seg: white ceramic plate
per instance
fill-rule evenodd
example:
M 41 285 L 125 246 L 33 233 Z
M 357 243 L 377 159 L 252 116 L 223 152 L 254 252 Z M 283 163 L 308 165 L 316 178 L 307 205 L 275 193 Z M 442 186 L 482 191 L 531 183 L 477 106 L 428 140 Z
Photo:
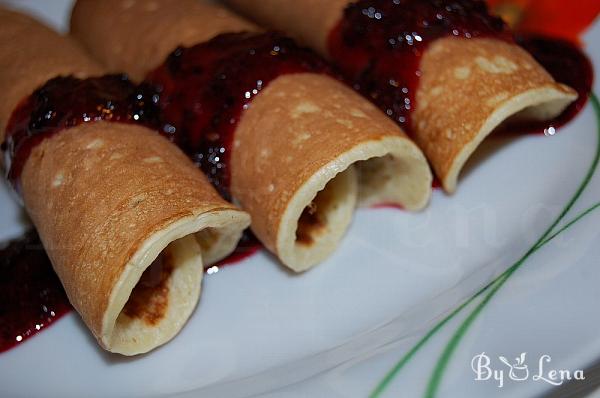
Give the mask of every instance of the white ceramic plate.
M 583 182 L 599 150 L 599 126 L 590 103 L 577 119 L 553 137 L 525 136 L 514 141 L 492 136 L 480 149 L 462 177 L 457 195 L 449 197 L 436 190 L 430 207 L 420 215 L 390 209 L 360 209 L 344 243 L 330 260 L 308 273 L 294 277 L 263 252 L 205 278 L 200 304 L 186 327 L 172 342 L 148 355 L 127 359 L 102 352 L 74 312 L 18 347 L 0 355 L 0 397 L 24 396 L 87 397 L 184 396 L 239 397 L 252 395 L 345 397 L 366 396 L 384 381 L 383 396 L 423 396 L 428 386 L 436 386 L 439 397 L 534 396 L 553 387 L 542 379 L 534 380 L 541 355 L 551 355 L 543 370 L 568 369 L 572 374 L 600 356 L 600 318 L 596 309 L 599 298 L 600 210 L 593 210 L 543 246 L 538 246 L 512 275 L 498 277 L 531 250 L 555 220 L 560 220 L 548 237 L 600 200 L 600 175 L 594 174 L 565 216 L 559 217 Z M 58 28 L 65 29 L 70 0 L 9 2 L 34 13 Z M 12 200 L 5 185 L 0 185 L 0 240 L 18 235 L 23 229 L 19 208 Z M 446 316 L 495 278 L 496 282 L 435 331 L 397 372 L 388 372 Z M 497 380 L 475 380 L 473 356 L 484 353 L 490 358 L 489 369 L 505 371 L 502 388 Z M 457 329 L 494 287 L 500 287 L 460 337 L 450 355 L 442 356 Z M 498 356 L 504 356 L 511 364 L 524 351 L 530 374 L 526 381 L 513 380 Z M 585 37 L 594 65 L 600 65 L 600 27 L 598 23 Z M 514 368 L 514 379 L 523 375 L 523 369 Z M 437 372 L 440 357 L 449 361 Z

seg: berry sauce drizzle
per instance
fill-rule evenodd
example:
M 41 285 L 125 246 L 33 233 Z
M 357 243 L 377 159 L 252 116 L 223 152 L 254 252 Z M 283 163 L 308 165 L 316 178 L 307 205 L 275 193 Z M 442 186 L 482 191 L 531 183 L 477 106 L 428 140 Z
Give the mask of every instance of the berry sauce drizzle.
M 6 139 L 2 146 L 4 152 L 8 179 L 19 193 L 20 175 L 32 149 L 43 140 L 63 130 L 83 123 L 102 120 L 126 123 L 139 123 L 151 126 L 158 124 L 158 109 L 156 105 L 157 97 L 143 85 L 137 86 L 130 82 L 125 75 L 107 75 L 102 77 L 82 79 L 71 77 L 58 77 L 50 80 L 19 104 L 11 116 L 6 129 Z
M 71 306 L 60 282 L 53 270 L 50 262 L 36 233 L 32 230 L 19 239 L 9 242 L 7 246 L 0 250 L 0 352 L 8 350 L 43 330 L 71 310 Z
M 431 42 L 441 37 L 452 36 L 465 38 L 484 37 L 496 37 L 506 41 L 512 39 L 502 19 L 489 14 L 485 2 L 476 0 L 360 0 L 351 4 L 345 9 L 343 18 L 329 35 L 328 49 L 331 57 L 355 89 L 371 100 L 390 117 L 410 132 L 410 114 L 415 105 L 415 96 L 420 74 L 419 65 L 422 54 Z
M 328 68 L 325 62 L 311 51 L 297 46 L 292 40 L 273 33 L 226 33 L 218 36 L 207 42 L 188 48 L 178 48 L 169 56 L 164 64 L 149 74 L 146 81 L 155 86 L 159 96 L 163 120 L 162 131 L 185 152 L 205 173 L 211 182 L 226 199 L 231 199 L 229 188 L 230 172 L 228 164 L 234 131 L 242 113 L 257 94 L 276 78 L 284 74 L 308 72 L 327 73 Z

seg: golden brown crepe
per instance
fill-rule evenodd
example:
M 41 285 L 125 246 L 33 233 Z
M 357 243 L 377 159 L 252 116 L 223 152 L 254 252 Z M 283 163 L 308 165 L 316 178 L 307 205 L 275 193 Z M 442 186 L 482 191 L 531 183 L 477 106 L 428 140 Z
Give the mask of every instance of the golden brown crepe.
M 72 304 L 103 347 L 109 351 L 130 355 L 146 352 L 170 340 L 182 328 L 198 301 L 204 264 L 216 261 L 232 251 L 249 221 L 249 216 L 220 198 L 204 176 L 182 152 L 157 133 L 142 126 L 104 122 L 90 122 L 56 133 L 35 146 L 25 164 L 20 179 L 24 205 L 38 231 L 45 248 Z M 60 75 L 91 76 L 103 72 L 75 44 L 32 19 L 11 11 L 0 9 L 0 89 L 4 94 L 0 114 L 0 140 L 4 140 L 5 126 L 17 104 L 50 78 Z
M 108 68 L 112 72 L 126 71 L 134 80 L 143 80 L 147 72 L 159 66 L 172 51 L 178 46 L 188 47 L 209 40 L 221 33 L 231 31 L 253 31 L 259 28 L 221 7 L 203 5 L 194 0 L 174 1 L 164 0 L 158 1 L 130 0 L 99 2 L 92 0 L 76 2 L 72 11 L 71 26 L 71 33 L 88 51 L 90 55 Z M 102 33 L 106 40 L 99 40 Z
M 450 37 L 436 40 L 426 50 L 421 60 L 420 68 L 422 72 L 416 95 L 416 108 L 411 116 L 413 137 L 425 154 L 446 191 L 455 192 L 459 171 L 484 138 L 503 122 L 512 118 L 535 120 L 549 120 L 560 114 L 578 95 L 570 88 L 557 82 L 525 51 L 516 45 L 493 39 L 462 39 Z M 354 0 L 260 0 L 224 0 L 235 9 L 268 27 L 284 31 L 328 57 L 328 35 L 342 18 L 344 10 Z
M 275 79 L 255 97 L 237 125 L 231 156 L 231 190 L 234 200 L 253 217 L 252 230 L 267 248 L 277 255 L 284 264 L 295 271 L 303 271 L 319 263 L 331 254 L 346 231 L 357 204 L 370 204 L 384 202 L 398 204 L 409 210 L 417 210 L 426 206 L 430 194 L 431 174 L 425 159 L 417 147 L 401 130 L 370 103 L 334 79 L 320 74 L 304 73 L 283 75 Z M 181 45 L 201 43 L 220 33 L 235 32 L 252 29 L 251 25 L 218 7 L 193 0 L 170 1 L 158 0 L 150 2 L 126 0 L 111 0 L 105 1 L 79 0 L 74 7 L 71 23 L 72 33 L 95 58 L 115 69 L 122 69 L 138 77 L 158 66 L 170 51 Z

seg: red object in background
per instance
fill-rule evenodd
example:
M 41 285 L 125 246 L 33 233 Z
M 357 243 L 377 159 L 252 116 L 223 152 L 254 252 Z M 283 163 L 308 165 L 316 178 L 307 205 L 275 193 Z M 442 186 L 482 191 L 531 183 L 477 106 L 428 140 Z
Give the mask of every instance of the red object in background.
M 516 31 L 522 33 L 534 33 L 547 36 L 566 39 L 575 43 L 579 43 L 579 37 L 584 30 L 594 22 L 600 12 L 600 0 L 578 0 L 567 3 L 563 0 L 488 0 L 491 10 L 504 18 L 507 23 Z

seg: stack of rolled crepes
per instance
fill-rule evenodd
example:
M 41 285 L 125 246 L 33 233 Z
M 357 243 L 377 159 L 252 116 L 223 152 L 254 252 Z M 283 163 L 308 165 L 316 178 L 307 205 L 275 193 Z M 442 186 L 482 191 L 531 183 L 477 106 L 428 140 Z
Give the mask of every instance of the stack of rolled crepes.
M 70 81 L 104 73 L 75 43 L 28 17 L 0 8 L 0 91 L 4 95 L 0 105 L 0 140 L 8 154 L 5 167 L 18 186 L 26 209 L 37 229 L 46 250 L 72 304 L 103 347 L 109 351 L 130 355 L 146 352 L 170 340 L 183 326 L 195 307 L 199 297 L 204 264 L 223 258 L 234 249 L 242 232 L 249 224 L 249 216 L 220 198 L 205 177 L 179 149 L 154 131 L 133 123 L 86 120 L 53 132 L 38 132 L 18 137 L 12 136 L 13 124 L 22 123 L 26 131 L 33 132 L 36 122 L 23 113 L 24 104 L 34 103 L 50 89 L 47 80 L 62 76 L 73 76 Z M 98 104 L 109 114 L 111 105 Z M 51 110 L 45 118 L 49 120 L 56 116 Z M 16 174 L 14 168 L 20 164 L 22 168 Z
M 425 154 L 446 191 L 454 192 L 461 169 L 482 140 L 504 121 L 549 120 L 559 115 L 577 96 L 572 89 L 556 82 L 529 54 L 505 36 L 502 40 L 502 21 L 488 15 L 483 0 L 328 0 L 224 0 L 233 8 L 266 26 L 283 31 L 337 63 L 351 81 L 360 80 L 363 87 L 356 87 L 392 116 L 394 107 L 403 107 L 411 94 L 403 95 L 400 90 L 412 89 L 410 83 L 392 78 L 401 70 L 412 78 L 418 76 L 418 85 L 411 101 L 410 124 L 411 135 Z M 393 86 L 400 103 L 394 103 L 375 92 L 371 94 L 369 84 L 373 82 L 381 87 Z M 407 65 L 404 53 L 417 58 L 418 65 Z M 355 45 L 366 37 L 364 45 Z
M 293 271 L 303 271 L 317 264 L 332 253 L 347 229 L 357 204 L 387 203 L 400 205 L 409 210 L 422 209 L 428 202 L 432 177 L 425 158 L 419 149 L 400 129 L 372 104 L 333 78 L 325 74 L 303 72 L 282 74 L 261 87 L 240 87 L 240 92 L 253 97 L 244 110 L 235 128 L 233 146 L 229 154 L 230 190 L 233 200 L 252 215 L 252 230 L 265 246 Z M 114 71 L 122 70 L 139 79 L 162 64 L 169 54 L 179 46 L 206 45 L 218 59 L 218 44 L 236 39 L 222 33 L 252 31 L 255 27 L 221 8 L 194 0 L 171 1 L 167 0 L 142 1 L 128 0 L 81 0 L 76 3 L 71 19 L 71 32 L 95 58 Z M 164 69 L 178 69 L 188 49 L 179 49 L 172 53 Z M 243 64 L 237 66 L 237 75 L 246 74 Z M 279 46 L 273 46 L 274 55 L 280 51 Z M 203 109 L 203 103 L 196 103 L 195 108 Z

